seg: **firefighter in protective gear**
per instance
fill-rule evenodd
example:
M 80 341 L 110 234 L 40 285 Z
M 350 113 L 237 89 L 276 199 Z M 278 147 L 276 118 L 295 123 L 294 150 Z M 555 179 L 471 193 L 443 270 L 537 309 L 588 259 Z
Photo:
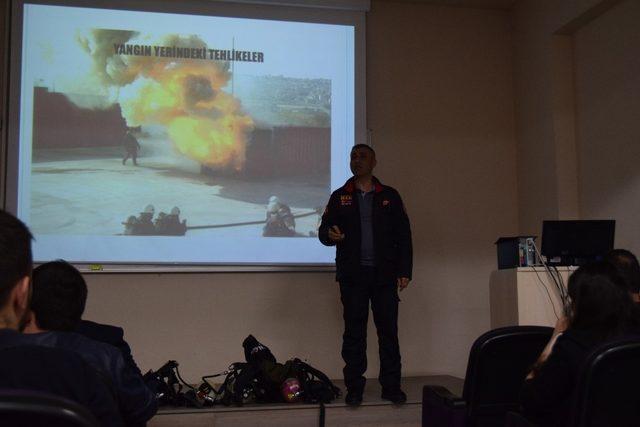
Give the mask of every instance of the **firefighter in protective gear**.
M 271 196 L 267 205 L 266 220 L 263 229 L 263 236 L 268 237 L 291 237 L 295 235 L 295 220 L 290 208 L 279 200 L 279 198 L 275 196 Z
M 134 166 L 138 165 L 137 161 L 137 157 L 140 145 L 133 133 L 131 129 L 127 129 L 124 139 L 123 144 L 125 150 L 125 154 L 122 161 L 122 164 L 125 165 L 127 160 L 131 157 Z
M 177 207 L 173 207 L 169 214 L 161 212 L 155 222 L 156 233 L 159 235 L 181 236 L 185 234 L 187 228 L 185 219 L 180 222 L 180 209 Z

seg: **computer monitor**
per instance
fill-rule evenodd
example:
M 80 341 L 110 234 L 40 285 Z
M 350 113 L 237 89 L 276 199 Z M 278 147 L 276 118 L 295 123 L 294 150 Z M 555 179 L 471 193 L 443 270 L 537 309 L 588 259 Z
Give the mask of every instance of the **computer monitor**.
M 541 254 L 546 257 L 548 263 L 555 265 L 581 265 L 593 261 L 601 260 L 614 246 L 615 220 L 555 220 L 553 221 L 543 221 Z

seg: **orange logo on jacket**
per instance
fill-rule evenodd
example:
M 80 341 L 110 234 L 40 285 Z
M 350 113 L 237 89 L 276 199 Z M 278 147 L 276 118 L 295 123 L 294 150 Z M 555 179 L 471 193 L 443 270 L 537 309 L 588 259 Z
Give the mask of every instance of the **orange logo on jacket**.
M 341 195 L 340 198 L 340 202 L 341 206 L 350 206 L 352 203 L 352 196 L 350 195 Z

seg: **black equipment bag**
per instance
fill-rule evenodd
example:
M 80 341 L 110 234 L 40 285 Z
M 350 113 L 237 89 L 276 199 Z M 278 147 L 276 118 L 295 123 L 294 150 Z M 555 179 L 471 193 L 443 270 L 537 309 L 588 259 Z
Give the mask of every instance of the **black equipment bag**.
M 263 397 L 264 401 L 279 402 L 284 401 L 280 391 L 281 384 L 288 378 L 297 378 L 303 389 L 304 400 L 308 403 L 329 403 L 341 395 L 340 389 L 322 372 L 297 358 L 287 361 L 284 365 L 277 362 L 271 351 L 250 334 L 243 342 L 243 346 L 247 363 L 258 368 L 256 376 L 256 382 L 265 393 Z
M 286 363 L 291 363 L 294 369 L 298 374 L 298 378 L 304 390 L 304 400 L 308 403 L 330 403 L 336 398 L 341 396 L 341 391 L 324 373 L 299 359 L 296 358 Z
M 176 372 L 178 365 L 177 361 L 169 360 L 161 367 L 155 371 L 150 371 L 143 375 L 143 379 L 146 384 L 156 395 L 159 406 L 185 406 L 184 394 L 182 391 L 182 385 Z

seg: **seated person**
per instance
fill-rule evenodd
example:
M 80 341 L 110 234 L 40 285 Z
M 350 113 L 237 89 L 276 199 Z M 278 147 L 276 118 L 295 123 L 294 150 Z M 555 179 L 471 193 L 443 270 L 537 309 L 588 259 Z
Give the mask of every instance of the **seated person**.
M 122 328 L 110 325 L 102 324 L 87 320 L 80 320 L 80 321 L 74 331 L 90 339 L 111 345 L 115 347 L 120 351 L 125 362 L 128 366 L 140 375 L 142 375 L 141 371 L 133 358 L 131 349 L 127 342 L 124 339 L 124 332 Z
M 629 336 L 637 336 L 639 330 L 635 314 L 635 308 L 626 284 L 611 265 L 604 263 L 594 263 L 579 268 L 569 277 L 568 292 L 570 299 L 569 316 L 559 320 L 550 341 L 527 377 L 521 393 L 521 401 L 525 416 L 533 421 L 546 426 L 565 426 L 569 421 L 571 401 L 581 366 L 591 351 L 608 341 Z
M 73 331 L 77 328 L 85 306 L 87 291 L 86 283 L 79 271 L 65 261 L 55 261 L 41 265 L 34 270 L 31 310 L 31 317 L 24 330 L 29 335 L 32 342 L 43 346 L 63 348 L 75 351 L 89 364 L 110 380 L 114 388 L 119 408 L 126 425 L 143 425 L 156 413 L 158 404 L 154 392 L 145 385 L 139 370 L 133 368 L 126 363 L 119 349 L 106 343 L 90 339 Z
M 113 346 L 119 349 L 125 362 L 136 372 L 141 375 L 141 371 L 135 362 L 129 345 L 124 339 L 124 332 L 122 328 L 98 323 L 87 320 L 76 321 L 84 312 L 88 292 L 86 284 L 82 276 L 74 267 L 63 261 L 55 261 L 41 265 L 34 270 L 33 275 L 34 282 L 40 282 L 48 284 L 63 283 L 68 283 L 67 290 L 69 297 L 63 304 L 73 311 L 67 323 L 55 328 L 55 330 L 73 331 L 93 340 L 102 342 Z M 35 301 L 38 310 L 42 313 L 51 309 L 47 303 L 48 298 L 52 301 L 56 298 L 56 293 L 63 292 L 54 285 L 41 287 L 38 293 L 44 296 Z M 75 329 L 69 323 L 76 324 Z M 57 317 L 56 312 L 50 316 Z
M 623 249 L 615 249 L 606 254 L 605 261 L 614 266 L 617 272 L 627 284 L 633 300 L 637 303 L 640 303 L 640 265 L 635 255 L 630 251 Z
M 36 346 L 24 335 L 20 333 L 27 321 L 29 312 L 30 277 L 32 268 L 31 233 L 23 223 L 11 215 L 0 210 L 0 388 L 31 390 L 51 393 L 74 401 L 88 408 L 103 426 L 123 426 L 113 394 L 94 368 L 90 366 L 78 355 L 68 350 Z

